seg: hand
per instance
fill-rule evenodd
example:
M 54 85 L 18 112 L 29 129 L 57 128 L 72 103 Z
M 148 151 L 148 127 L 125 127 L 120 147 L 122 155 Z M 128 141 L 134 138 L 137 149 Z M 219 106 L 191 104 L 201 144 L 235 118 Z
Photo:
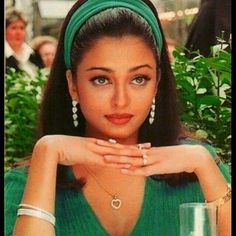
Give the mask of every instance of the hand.
M 46 152 L 51 154 L 56 155 L 57 161 L 58 164 L 65 165 L 83 164 L 92 165 L 97 165 L 116 168 L 128 168 L 132 165 L 126 163 L 122 163 L 106 162 L 104 156 L 107 155 L 115 155 L 117 156 L 128 155 L 131 157 L 141 156 L 142 154 L 138 148 L 131 145 L 126 147 L 125 150 L 123 145 L 119 144 L 113 144 L 106 141 L 93 138 L 89 138 L 73 136 L 65 135 L 48 135 L 43 137 L 36 143 L 33 154 L 40 155 L 47 155 Z
M 143 154 L 141 156 L 133 158 L 128 156 L 129 155 L 124 156 L 106 155 L 105 158 L 106 162 L 115 163 L 131 164 L 131 168 L 121 169 L 122 173 L 132 175 L 148 176 L 158 174 L 165 174 L 185 172 L 191 173 L 192 172 L 197 172 L 199 169 L 207 167 L 204 164 L 207 159 L 211 158 L 209 152 L 203 146 L 199 145 L 178 145 L 174 146 L 156 147 L 142 149 Z M 148 164 L 144 165 L 143 157 L 144 153 L 146 155 L 147 163 Z

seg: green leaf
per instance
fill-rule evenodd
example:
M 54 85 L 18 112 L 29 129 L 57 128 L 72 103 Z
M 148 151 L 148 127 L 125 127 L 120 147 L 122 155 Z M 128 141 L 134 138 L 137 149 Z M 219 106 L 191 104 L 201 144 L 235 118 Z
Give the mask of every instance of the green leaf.
M 177 86 L 181 88 L 190 93 L 194 92 L 194 89 L 192 85 L 189 81 L 190 80 L 185 79 L 187 80 L 178 80 L 177 82 Z
M 197 89 L 196 93 L 199 94 L 203 94 L 207 92 L 207 89 L 205 88 L 201 88 Z
M 199 99 L 197 103 L 197 107 L 200 107 L 202 105 L 217 106 L 220 106 L 221 102 L 219 98 L 219 97 L 212 95 L 207 95 Z

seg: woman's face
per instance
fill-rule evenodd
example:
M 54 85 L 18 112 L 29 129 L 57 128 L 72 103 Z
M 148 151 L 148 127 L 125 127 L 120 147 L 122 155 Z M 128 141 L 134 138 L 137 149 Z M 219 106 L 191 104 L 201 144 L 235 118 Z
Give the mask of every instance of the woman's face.
M 157 85 L 157 80 L 156 61 L 152 51 L 140 38 L 133 36 L 127 36 L 120 38 L 105 37 L 96 41 L 95 45 L 84 55 L 83 59 L 77 68 L 77 74 L 75 83 L 71 83 L 71 74 L 67 76 L 69 83 L 70 93 L 72 98 L 78 101 L 82 112 L 86 120 L 86 132 L 87 136 L 107 139 L 112 138 L 119 140 L 125 139 L 131 142 L 136 142 L 139 128 L 149 114 L 152 100 L 156 93 Z
M 18 20 L 16 21 L 11 23 L 7 26 L 6 31 L 6 39 L 9 44 L 12 48 L 21 47 L 22 44 L 24 43 L 26 35 L 26 26 L 24 22 L 20 20 Z

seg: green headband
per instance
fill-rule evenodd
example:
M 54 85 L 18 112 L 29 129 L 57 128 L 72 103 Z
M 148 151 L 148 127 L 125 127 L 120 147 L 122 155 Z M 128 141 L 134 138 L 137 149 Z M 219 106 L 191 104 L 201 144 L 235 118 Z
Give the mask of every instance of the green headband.
M 162 47 L 162 37 L 158 23 L 156 18 L 150 7 L 140 0 L 118 0 L 120 1 L 112 0 L 89 0 L 83 4 L 75 11 L 70 20 L 68 24 L 65 32 L 64 43 L 64 57 L 65 63 L 67 68 L 71 68 L 71 61 L 70 57 L 73 40 L 76 33 L 87 20 L 94 15 L 104 10 L 111 8 L 124 7 L 129 9 L 137 13 L 143 17 L 147 21 L 151 27 L 154 34 L 159 51 L 161 51 Z

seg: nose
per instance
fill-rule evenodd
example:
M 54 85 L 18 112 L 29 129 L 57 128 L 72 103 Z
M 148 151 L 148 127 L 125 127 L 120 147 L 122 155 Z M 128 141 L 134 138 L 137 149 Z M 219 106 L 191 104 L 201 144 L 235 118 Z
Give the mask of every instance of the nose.
M 19 36 L 23 36 L 24 32 L 25 31 L 21 29 L 17 29 L 16 31 L 16 35 Z
M 125 107 L 129 104 L 130 100 L 130 94 L 129 94 L 127 85 L 123 84 L 115 84 L 114 86 L 114 90 L 112 98 L 112 105 L 117 108 L 121 108 Z

